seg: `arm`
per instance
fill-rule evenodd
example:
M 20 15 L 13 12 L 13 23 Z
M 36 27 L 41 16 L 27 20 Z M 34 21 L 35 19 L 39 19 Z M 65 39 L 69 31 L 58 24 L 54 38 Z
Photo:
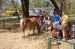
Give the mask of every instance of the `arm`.
M 60 22 L 62 22 L 63 18 L 61 16 L 60 18 Z

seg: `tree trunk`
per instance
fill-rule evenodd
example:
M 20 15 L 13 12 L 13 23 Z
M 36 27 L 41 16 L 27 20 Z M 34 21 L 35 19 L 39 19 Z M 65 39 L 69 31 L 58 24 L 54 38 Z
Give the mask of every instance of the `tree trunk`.
M 59 8 L 54 0 L 50 0 L 54 6 L 55 8 L 55 10 L 53 11 L 59 12 L 60 16 L 62 15 L 62 11 L 65 11 L 66 13 L 66 6 L 65 8 L 66 5 L 65 4 L 66 0 L 61 0 L 61 6 L 59 10 Z
M 29 17 L 29 0 L 21 0 L 22 4 L 22 8 L 23 14 L 23 18 L 25 18 Z
M 55 7 L 54 11 L 59 12 L 60 11 L 58 6 L 54 0 L 50 0 L 54 7 Z
M 3 0 L 0 0 L 0 10 L 2 10 L 2 6 Z
M 65 9 L 66 11 L 65 2 L 67 0 L 61 0 L 61 4 L 60 13 L 60 17 L 62 15 L 62 11 L 65 11 L 66 13 Z

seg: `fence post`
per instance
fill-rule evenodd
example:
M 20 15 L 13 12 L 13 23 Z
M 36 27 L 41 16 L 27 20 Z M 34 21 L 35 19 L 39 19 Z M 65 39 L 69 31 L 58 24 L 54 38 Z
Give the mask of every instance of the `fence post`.
M 51 49 L 51 41 L 49 33 L 48 36 L 48 49 Z
M 75 43 L 73 44 L 74 48 L 75 49 Z

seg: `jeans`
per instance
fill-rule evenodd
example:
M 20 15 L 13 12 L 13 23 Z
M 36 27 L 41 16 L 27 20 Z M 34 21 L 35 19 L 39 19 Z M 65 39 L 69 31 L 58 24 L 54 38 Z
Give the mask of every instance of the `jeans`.
M 57 28 L 59 25 L 59 21 L 55 21 L 57 22 L 53 22 L 53 27 L 56 31 L 56 37 L 59 39 L 63 38 L 61 37 L 61 33 L 59 29 Z
M 53 28 L 55 28 L 56 29 L 59 25 L 59 21 L 55 21 L 57 22 L 53 22 Z

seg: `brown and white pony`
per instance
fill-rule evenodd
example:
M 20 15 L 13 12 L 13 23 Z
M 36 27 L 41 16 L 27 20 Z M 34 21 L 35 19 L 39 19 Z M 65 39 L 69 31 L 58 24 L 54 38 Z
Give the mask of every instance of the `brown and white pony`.
M 40 32 L 40 27 L 38 22 L 39 22 L 39 16 L 32 16 L 28 18 L 25 18 L 25 19 L 20 19 L 20 26 L 23 33 L 25 32 L 26 33 L 25 30 L 26 30 L 26 28 L 30 28 L 30 32 L 33 27 L 33 35 L 35 30 L 35 27 L 37 27 L 37 31 Z M 27 34 L 26 36 L 28 36 Z M 27 33 L 28 33 L 28 32 Z M 25 34 L 24 34 L 25 35 Z

